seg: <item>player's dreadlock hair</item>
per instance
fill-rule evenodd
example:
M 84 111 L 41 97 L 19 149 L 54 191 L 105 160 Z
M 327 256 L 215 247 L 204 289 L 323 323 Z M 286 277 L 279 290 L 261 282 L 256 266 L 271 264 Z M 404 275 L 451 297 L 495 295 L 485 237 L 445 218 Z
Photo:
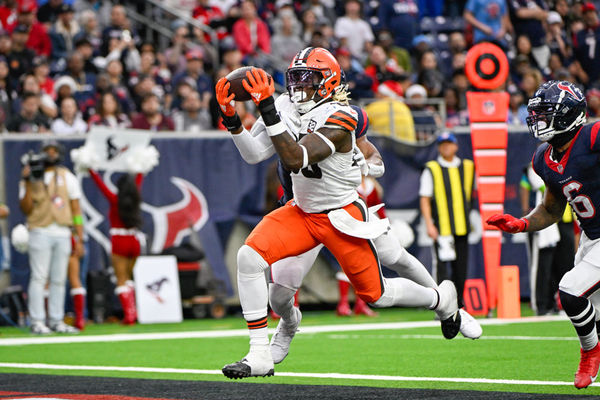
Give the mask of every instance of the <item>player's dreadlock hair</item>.
M 124 174 L 118 179 L 117 184 L 118 191 L 117 198 L 118 213 L 126 228 L 141 228 L 142 224 L 141 209 L 141 197 L 134 178 L 131 174 Z
M 335 101 L 341 103 L 345 105 L 349 105 L 349 101 L 351 100 L 348 84 L 344 83 L 342 83 L 336 88 L 332 98 Z

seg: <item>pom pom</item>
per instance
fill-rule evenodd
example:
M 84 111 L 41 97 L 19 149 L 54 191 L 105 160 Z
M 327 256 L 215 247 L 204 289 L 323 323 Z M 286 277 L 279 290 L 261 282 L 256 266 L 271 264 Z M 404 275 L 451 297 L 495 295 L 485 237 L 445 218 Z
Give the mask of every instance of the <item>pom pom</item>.
M 159 162 L 159 153 L 153 145 L 150 145 L 142 149 L 141 147 L 130 150 L 126 160 L 127 168 L 128 166 L 128 172 L 133 173 L 147 173 L 157 166 Z
M 18 252 L 24 254 L 28 252 L 29 233 L 28 229 L 22 224 L 18 224 L 12 229 L 11 234 L 11 240 L 12 244 Z
M 98 169 L 98 164 L 99 166 L 101 160 L 99 158 L 97 149 L 91 143 L 86 143 L 84 146 L 71 150 L 70 156 L 74 164 L 74 168 L 77 174 L 87 173 L 88 169 Z

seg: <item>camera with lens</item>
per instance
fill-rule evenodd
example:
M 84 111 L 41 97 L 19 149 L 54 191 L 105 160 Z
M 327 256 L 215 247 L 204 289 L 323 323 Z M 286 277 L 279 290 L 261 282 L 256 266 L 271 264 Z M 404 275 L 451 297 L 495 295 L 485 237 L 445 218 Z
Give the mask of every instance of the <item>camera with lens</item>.
M 35 153 L 32 151 L 30 151 L 21 157 L 21 162 L 24 166 L 27 165 L 30 167 L 30 173 L 29 180 L 39 180 L 43 179 L 44 172 L 48 164 L 49 158 L 46 152 Z

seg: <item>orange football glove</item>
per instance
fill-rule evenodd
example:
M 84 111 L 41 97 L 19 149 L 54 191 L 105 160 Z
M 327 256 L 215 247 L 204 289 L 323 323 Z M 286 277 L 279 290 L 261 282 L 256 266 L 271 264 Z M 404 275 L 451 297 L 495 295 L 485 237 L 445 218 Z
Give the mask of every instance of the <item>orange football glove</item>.
M 251 96 L 257 106 L 260 102 L 272 96 L 275 90 L 273 79 L 269 79 L 268 74 L 263 70 L 259 68 L 252 68 L 250 71 L 246 72 L 247 79 L 242 81 L 243 86 Z
M 217 101 L 219 103 L 222 114 L 228 117 L 234 116 L 236 112 L 234 106 L 233 102 L 235 98 L 235 94 L 233 93 L 229 95 L 230 82 L 223 76 L 217 83 L 215 88 Z
M 525 218 L 516 218 L 511 215 L 507 214 L 495 214 L 487 219 L 486 223 L 496 227 L 503 231 L 510 233 L 516 233 L 525 231 L 529 225 L 529 221 Z

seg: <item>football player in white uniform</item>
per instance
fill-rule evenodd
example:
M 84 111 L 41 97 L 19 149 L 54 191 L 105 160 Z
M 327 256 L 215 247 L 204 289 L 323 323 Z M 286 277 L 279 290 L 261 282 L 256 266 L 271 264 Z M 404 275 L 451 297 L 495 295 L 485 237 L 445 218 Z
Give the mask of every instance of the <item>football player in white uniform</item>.
M 258 106 L 261 116 L 253 129 L 256 136 L 243 129 L 232 105 L 235 95 L 228 95 L 229 82 L 222 79 L 217 85 L 217 95 L 225 124 L 245 159 L 250 162 L 268 157 L 276 152 L 286 168 L 291 171 L 295 199 L 267 215 L 252 232 L 238 252 L 238 286 L 243 312 L 250 332 L 250 351 L 241 361 L 224 366 L 223 373 L 230 378 L 273 375 L 274 365 L 267 333 L 267 312 L 268 292 L 264 274 L 266 268 L 280 260 L 305 253 L 321 244 L 325 245 L 336 257 L 355 288 L 357 295 L 376 307 L 402 306 L 407 307 L 426 307 L 436 310 L 440 315 L 444 337 L 455 337 L 460 328 L 461 315 L 458 310 L 454 285 L 449 281 L 442 282 L 438 288 L 426 287 L 404 278 L 385 279 L 381 274 L 378 255 L 372 241 L 390 228 L 387 220 L 369 220 L 369 215 L 356 190 L 361 181 L 361 167 L 354 161 L 356 114 L 348 105 L 334 100 L 340 86 L 340 68 L 336 60 L 327 50 L 320 48 L 307 48 L 297 54 L 287 72 L 288 93 L 273 100 L 274 87 L 264 70 L 254 69 L 248 73 L 244 86 Z M 301 316 L 296 312 L 297 323 Z

